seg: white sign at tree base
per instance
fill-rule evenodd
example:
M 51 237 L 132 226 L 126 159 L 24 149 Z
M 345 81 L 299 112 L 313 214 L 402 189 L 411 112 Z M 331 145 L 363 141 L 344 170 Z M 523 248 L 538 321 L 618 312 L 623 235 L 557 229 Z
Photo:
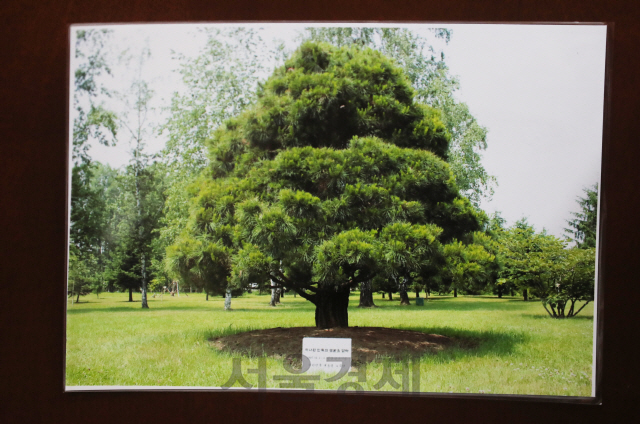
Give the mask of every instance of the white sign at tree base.
M 343 367 L 350 369 L 351 365 L 352 347 L 352 338 L 326 338 L 304 337 L 302 347 L 302 354 L 308 358 L 311 364 L 308 371 L 316 371 L 337 372 Z

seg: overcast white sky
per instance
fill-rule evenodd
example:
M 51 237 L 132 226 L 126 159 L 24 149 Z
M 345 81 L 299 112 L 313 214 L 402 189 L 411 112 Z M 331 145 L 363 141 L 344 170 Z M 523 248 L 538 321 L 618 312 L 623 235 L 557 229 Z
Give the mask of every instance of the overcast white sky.
M 488 148 L 483 155 L 483 164 L 490 174 L 496 176 L 498 183 L 492 200 L 481 205 L 487 212 L 500 211 L 510 224 L 525 216 L 540 231 L 543 227 L 560 238 L 572 211 L 577 211 L 576 197 L 583 194 L 582 189 L 599 181 L 601 160 L 606 30 L 606 26 L 566 25 L 424 25 L 420 26 L 404 25 L 434 38 L 425 30 L 430 27 L 445 27 L 453 30 L 450 43 L 443 47 L 446 62 L 452 74 L 459 77 L 461 87 L 457 95 L 458 100 L 466 102 L 479 123 L 488 128 Z M 155 91 L 156 122 L 162 120 L 161 108 L 169 104 L 172 93 L 181 88 L 171 50 L 194 56 L 205 42 L 205 36 L 190 25 L 113 25 L 115 52 L 130 46 L 133 50 L 147 43 L 153 54 L 143 69 L 143 76 L 150 81 Z M 128 163 L 129 157 L 126 142 L 116 147 L 96 147 L 91 150 L 93 158 L 117 167 Z M 294 38 L 302 28 L 309 25 L 259 24 L 264 30 L 263 39 L 283 39 L 290 48 L 295 48 Z M 123 66 L 114 66 L 111 85 L 124 92 L 131 79 Z M 157 138 L 148 144 L 150 152 L 162 149 L 164 140 Z
M 492 200 L 481 205 L 487 212 L 500 211 L 510 224 L 524 216 L 540 230 L 543 226 L 553 235 L 562 236 L 571 212 L 577 210 L 576 197 L 583 194 L 582 189 L 600 181 L 602 141 L 606 26 L 558 25 L 537 26 L 529 25 L 452 25 L 453 35 L 447 50 L 446 62 L 454 75 L 459 75 L 461 87 L 457 97 L 468 104 L 472 113 L 482 125 L 488 128 L 488 148 L 483 156 L 483 163 L 487 171 L 496 177 L 499 185 Z

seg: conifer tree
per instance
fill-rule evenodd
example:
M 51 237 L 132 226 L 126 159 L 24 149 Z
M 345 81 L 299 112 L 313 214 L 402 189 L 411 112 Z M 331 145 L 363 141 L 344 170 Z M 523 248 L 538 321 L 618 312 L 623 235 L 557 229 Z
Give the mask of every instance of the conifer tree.
M 579 197 L 577 201 L 582 211 L 578 212 L 571 212 L 574 218 L 566 221 L 571 228 L 565 229 L 565 233 L 575 240 L 577 247 L 585 249 L 596 247 L 597 216 L 598 204 L 598 186 L 597 182 L 594 186 L 584 189 L 585 197 Z
M 470 240 L 470 234 L 481 228 L 482 218 L 466 198 L 460 195 L 447 161 L 449 136 L 437 110 L 414 101 L 414 92 L 405 74 L 391 61 L 376 51 L 354 47 L 337 48 L 327 44 L 306 42 L 262 85 L 256 106 L 227 121 L 209 143 L 211 169 L 207 178 L 202 178 L 192 206 L 191 223 L 179 241 L 167 250 L 177 268 L 192 273 L 196 263 L 200 274 L 216 275 L 217 284 L 229 289 L 272 281 L 316 304 L 316 324 L 319 328 L 348 327 L 348 304 L 350 289 L 377 276 L 401 280 L 442 260 L 443 244 Z

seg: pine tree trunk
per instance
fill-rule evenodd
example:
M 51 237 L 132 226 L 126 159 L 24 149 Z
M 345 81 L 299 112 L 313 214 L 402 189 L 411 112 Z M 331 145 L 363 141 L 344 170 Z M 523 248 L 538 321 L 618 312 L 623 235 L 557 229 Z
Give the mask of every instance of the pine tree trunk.
M 457 297 L 457 289 L 454 289 L 454 297 Z
M 385 299 L 385 294 L 386 293 L 382 292 L 382 299 Z
M 332 290 L 319 291 L 314 298 L 316 306 L 315 316 L 316 328 L 325 329 L 340 327 L 344 328 L 348 327 L 348 311 L 349 295 L 350 291 L 348 289 L 337 292 Z
M 232 296 L 231 289 L 227 287 L 225 295 L 224 310 L 227 311 L 231 310 L 231 298 Z
M 393 300 L 392 296 L 392 292 L 388 292 L 388 297 L 390 301 Z
M 523 295 L 524 301 L 528 301 L 528 290 L 526 289 L 523 290 Z
M 129 302 L 133 302 L 132 293 L 132 288 L 129 288 Z
M 281 303 L 280 298 L 282 290 L 282 287 L 278 287 L 276 290 L 275 295 L 275 299 L 274 306 Z M 282 272 L 282 260 L 280 260 L 280 272 Z M 273 286 L 273 281 L 272 284 Z
M 360 300 L 359 307 L 375 307 L 373 298 L 372 285 L 371 281 L 367 281 L 360 284 Z

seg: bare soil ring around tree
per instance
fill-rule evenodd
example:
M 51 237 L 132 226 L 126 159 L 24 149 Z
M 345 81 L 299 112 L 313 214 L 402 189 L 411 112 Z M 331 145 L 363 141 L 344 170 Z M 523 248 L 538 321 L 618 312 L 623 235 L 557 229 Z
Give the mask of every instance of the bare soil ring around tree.
M 435 334 L 429 334 L 417 331 L 378 327 L 360 327 L 338 328 L 324 330 L 313 327 L 301 327 L 279 328 L 256 330 L 225 336 L 210 339 L 211 345 L 221 351 L 248 356 L 267 356 L 286 359 L 293 363 L 300 363 L 302 348 L 302 341 L 303 337 L 352 338 L 352 363 L 355 365 L 372 362 L 384 358 L 396 361 L 418 358 L 429 353 L 437 353 L 453 347 L 466 348 L 475 348 L 478 343 L 474 340 L 459 339 Z

